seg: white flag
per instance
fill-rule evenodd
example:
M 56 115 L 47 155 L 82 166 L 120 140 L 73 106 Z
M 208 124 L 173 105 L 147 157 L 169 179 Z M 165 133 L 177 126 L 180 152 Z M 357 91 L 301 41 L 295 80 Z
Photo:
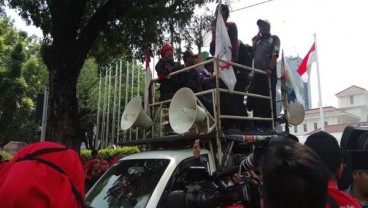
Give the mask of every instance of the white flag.
M 299 89 L 296 85 L 293 74 L 292 74 L 284 56 L 283 52 L 282 54 L 281 71 L 282 78 L 283 76 L 285 80 L 285 81 L 287 97 L 287 101 L 289 102 L 293 101 L 294 102 L 305 103 L 303 102 L 303 98 L 301 95 L 299 91 Z
M 223 60 L 230 61 L 231 61 L 232 54 L 231 49 L 232 49 L 232 45 L 223 19 L 221 14 L 220 7 L 219 5 L 217 8 L 216 36 L 216 38 L 215 57 Z M 234 89 L 235 84 L 237 80 L 232 66 L 229 64 L 219 61 L 218 68 L 219 66 L 219 77 L 222 79 L 229 89 L 229 90 L 233 91 Z

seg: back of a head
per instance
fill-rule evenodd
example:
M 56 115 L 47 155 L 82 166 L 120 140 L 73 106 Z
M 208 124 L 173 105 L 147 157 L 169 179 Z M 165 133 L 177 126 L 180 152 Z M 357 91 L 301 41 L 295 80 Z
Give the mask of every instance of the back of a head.
M 324 208 L 326 204 L 327 194 L 328 171 L 316 153 L 308 147 L 294 141 L 286 140 L 269 149 L 268 150 L 262 161 L 263 191 L 263 198 L 268 208 L 312 208 Z
M 84 184 L 84 170 L 77 154 L 74 150 L 65 148 L 63 145 L 51 142 L 40 142 L 26 146 L 18 152 L 6 166 L 6 170 L 2 170 L 0 177 L 0 199 L 2 207 L 67 207 L 81 207 L 85 195 Z
M 357 141 L 357 148 L 360 150 L 364 150 L 368 151 L 368 132 L 364 132 L 366 133 L 362 133 L 359 137 Z
M 304 144 L 309 147 L 319 155 L 319 156 L 326 165 L 329 170 L 332 174 L 336 172 L 336 171 L 340 166 L 343 162 L 343 157 L 342 152 L 339 146 L 338 142 L 335 137 L 334 137 L 329 133 L 322 131 L 311 134 L 308 138 L 307 138 Z

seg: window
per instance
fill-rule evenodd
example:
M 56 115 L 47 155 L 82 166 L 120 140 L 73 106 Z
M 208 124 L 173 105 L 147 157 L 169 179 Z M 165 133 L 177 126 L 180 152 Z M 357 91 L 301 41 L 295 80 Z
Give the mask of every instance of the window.
M 328 126 L 328 122 L 326 120 L 324 123 L 324 126 Z
M 351 96 L 349 97 L 350 101 L 350 105 L 353 105 L 354 103 L 354 96 Z
M 303 125 L 304 129 L 304 132 L 307 132 L 307 124 L 305 124 Z
M 294 133 L 297 133 L 298 131 L 297 126 L 294 126 Z
M 314 129 L 315 131 L 318 127 L 317 123 L 314 123 Z
M 170 159 L 133 159 L 131 160 L 122 160 L 108 170 L 104 176 L 94 185 L 85 201 L 87 207 L 125 207 L 127 208 L 140 207 L 139 205 L 145 207 L 148 202 L 150 197 L 163 174 L 170 163 Z

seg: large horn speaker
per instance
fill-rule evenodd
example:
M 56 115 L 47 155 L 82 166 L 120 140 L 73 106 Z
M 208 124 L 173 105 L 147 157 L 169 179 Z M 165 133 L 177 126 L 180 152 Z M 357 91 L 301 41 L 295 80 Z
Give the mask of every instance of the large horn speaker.
M 198 122 L 202 122 L 205 120 L 206 116 L 205 110 L 201 107 L 197 105 L 197 99 L 192 90 L 188 88 L 182 88 L 176 92 L 172 99 L 169 109 L 169 118 L 170 124 L 174 132 L 181 134 L 186 132 L 192 127 L 194 123 Z
M 140 127 L 146 129 L 150 128 L 152 125 L 152 121 L 150 117 L 146 114 L 142 107 L 140 97 L 136 96 L 127 104 L 124 110 L 121 120 L 121 128 L 122 130 L 126 130 L 132 127 Z
M 295 126 L 298 125 L 303 122 L 305 116 L 305 112 L 304 107 L 302 104 L 297 101 L 291 101 L 287 103 L 287 117 L 288 123 Z

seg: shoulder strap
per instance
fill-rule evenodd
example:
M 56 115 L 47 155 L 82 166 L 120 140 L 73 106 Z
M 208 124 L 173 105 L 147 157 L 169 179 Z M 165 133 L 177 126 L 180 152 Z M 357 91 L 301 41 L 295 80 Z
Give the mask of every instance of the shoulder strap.
M 61 168 L 55 164 L 47 160 L 46 160 L 39 158 L 35 157 L 37 156 L 53 152 L 58 152 L 68 150 L 68 148 L 64 147 L 59 147 L 61 148 L 54 147 L 56 148 L 46 148 L 38 150 L 27 155 L 21 158 L 19 158 L 14 162 L 18 162 L 28 160 L 34 160 L 46 165 L 54 169 L 60 173 L 68 177 L 69 178 L 62 168 Z M 79 192 L 70 179 L 69 180 L 72 190 L 77 200 L 81 206 L 82 207 L 84 206 L 83 197 L 81 193 Z
M 327 201 L 331 208 L 339 208 L 339 206 L 335 200 L 329 195 L 328 194 L 328 198 Z

